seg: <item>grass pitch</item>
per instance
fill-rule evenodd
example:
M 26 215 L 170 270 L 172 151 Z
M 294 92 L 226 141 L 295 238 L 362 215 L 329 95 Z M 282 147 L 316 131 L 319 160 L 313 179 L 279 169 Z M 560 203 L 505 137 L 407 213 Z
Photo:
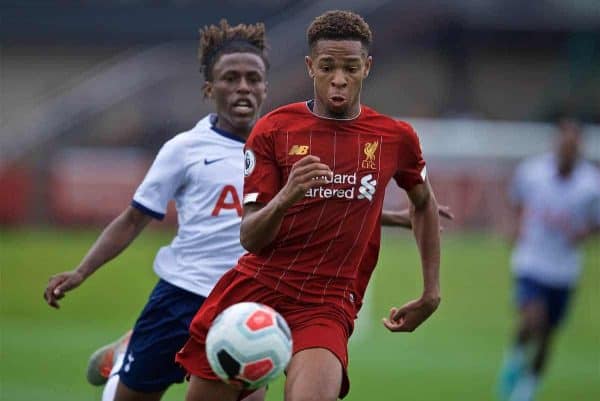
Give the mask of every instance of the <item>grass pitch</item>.
M 350 345 L 350 364 L 351 390 L 347 401 L 481 401 L 494 399 L 494 387 L 501 359 L 514 323 L 508 267 L 509 249 L 499 238 L 477 234 L 445 234 L 443 242 L 442 304 L 439 310 L 427 323 L 412 334 L 388 333 L 379 322 L 392 305 L 398 306 L 419 294 L 421 283 L 417 252 L 411 235 L 395 230 L 385 232 L 380 261 L 368 295 L 368 301 Z M 0 230 L 0 400 L 5 401 L 67 401 L 100 400 L 101 390 L 87 385 L 84 374 L 88 357 L 97 347 L 114 339 L 132 326 L 156 280 L 151 265 L 158 247 L 170 241 L 172 232 L 147 230 L 127 251 L 64 299 L 60 310 L 52 310 L 41 297 L 48 278 L 53 273 L 73 268 L 94 240 L 99 231 L 81 230 Z M 586 243 L 586 268 L 569 317 L 557 338 L 539 401 L 590 401 L 600 399 L 600 243 L 596 238 Z M 172 387 L 165 397 L 165 401 L 184 400 L 185 384 Z M 268 401 L 282 400 L 282 379 L 270 386 Z

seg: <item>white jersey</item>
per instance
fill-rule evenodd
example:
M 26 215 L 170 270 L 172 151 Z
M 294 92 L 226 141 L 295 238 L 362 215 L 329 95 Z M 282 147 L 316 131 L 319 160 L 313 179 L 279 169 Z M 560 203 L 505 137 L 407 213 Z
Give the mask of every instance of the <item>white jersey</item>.
M 559 177 L 555 155 L 547 154 L 524 162 L 518 169 L 512 184 L 511 193 L 514 202 L 523 207 L 520 237 L 513 253 L 513 270 L 516 275 L 529 277 L 549 286 L 562 287 L 571 287 L 576 283 L 581 269 L 580 252 L 570 239 L 577 232 L 600 224 L 600 172 L 590 163 L 581 160 L 568 178 Z
M 207 296 L 221 276 L 236 264 L 237 260 L 244 252 L 239 239 L 242 206 L 240 197 L 243 193 L 244 164 L 242 139 L 213 128 L 217 116 L 209 115 L 190 130 L 177 135 L 163 145 L 143 181 L 134 194 L 132 206 L 155 218 L 162 219 L 166 213 L 168 201 L 175 199 L 178 216 L 178 232 L 171 244 L 160 249 L 154 261 L 154 270 L 159 277 L 174 285 L 199 295 Z

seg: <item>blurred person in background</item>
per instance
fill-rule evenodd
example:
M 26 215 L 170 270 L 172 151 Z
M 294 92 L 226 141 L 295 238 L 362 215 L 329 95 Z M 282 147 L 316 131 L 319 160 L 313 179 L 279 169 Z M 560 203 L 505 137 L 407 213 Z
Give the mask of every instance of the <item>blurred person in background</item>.
M 552 337 L 564 317 L 581 270 L 581 257 L 578 247 L 585 239 L 600 230 L 600 170 L 580 157 L 581 139 L 581 126 L 573 119 L 562 119 L 559 123 L 554 152 L 528 159 L 518 167 L 510 189 L 510 196 L 515 208 L 517 217 L 513 231 L 516 242 L 512 257 L 512 268 L 515 279 L 515 293 L 519 314 L 518 327 L 512 347 L 507 353 L 501 372 L 499 387 L 500 399 L 504 401 L 533 401 L 550 352 Z

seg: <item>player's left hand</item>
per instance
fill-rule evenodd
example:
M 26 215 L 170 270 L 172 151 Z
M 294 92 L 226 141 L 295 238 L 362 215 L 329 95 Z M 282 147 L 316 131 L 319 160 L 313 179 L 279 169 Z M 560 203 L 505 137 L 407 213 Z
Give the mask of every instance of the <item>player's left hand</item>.
M 438 215 L 442 217 L 449 220 L 454 220 L 454 216 L 455 217 L 451 210 L 449 206 L 445 205 L 438 205 Z
M 384 326 L 389 330 L 393 332 L 412 332 L 428 318 L 432 315 L 439 305 L 440 301 L 439 297 L 433 298 L 422 298 L 411 301 L 399 308 L 393 307 L 391 308 L 389 318 L 384 318 L 383 321 Z

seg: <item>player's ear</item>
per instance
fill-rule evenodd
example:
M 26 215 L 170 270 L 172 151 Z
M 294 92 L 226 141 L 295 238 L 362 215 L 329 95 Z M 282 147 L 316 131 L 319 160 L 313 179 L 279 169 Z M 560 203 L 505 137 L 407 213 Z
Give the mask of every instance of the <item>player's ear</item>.
M 369 74 L 372 64 L 372 56 L 367 56 L 366 60 L 365 65 L 364 71 L 363 78 L 367 78 Z
M 309 77 L 312 78 L 314 78 L 313 63 L 313 61 L 311 57 L 309 56 L 305 56 L 305 61 L 307 68 Z
M 208 81 L 205 81 L 202 89 L 204 97 L 205 98 L 212 98 L 212 82 Z

